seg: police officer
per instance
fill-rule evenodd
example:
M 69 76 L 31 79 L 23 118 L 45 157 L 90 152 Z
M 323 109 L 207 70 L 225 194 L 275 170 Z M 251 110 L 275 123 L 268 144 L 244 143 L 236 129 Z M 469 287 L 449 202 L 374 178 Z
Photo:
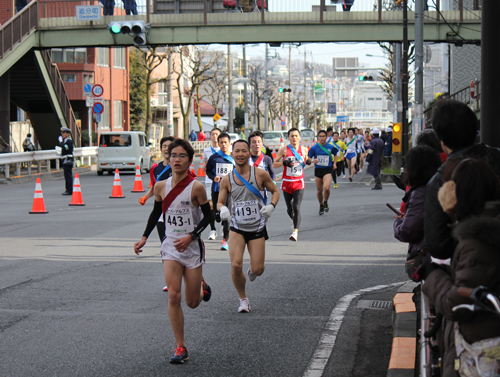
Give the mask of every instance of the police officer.
M 72 195 L 73 183 L 72 169 L 73 167 L 74 158 L 73 156 L 74 144 L 70 137 L 70 129 L 65 127 L 61 127 L 61 136 L 59 136 L 59 140 L 60 146 L 62 150 L 61 155 L 61 161 L 63 166 L 65 181 L 66 191 L 61 194 L 63 195 Z

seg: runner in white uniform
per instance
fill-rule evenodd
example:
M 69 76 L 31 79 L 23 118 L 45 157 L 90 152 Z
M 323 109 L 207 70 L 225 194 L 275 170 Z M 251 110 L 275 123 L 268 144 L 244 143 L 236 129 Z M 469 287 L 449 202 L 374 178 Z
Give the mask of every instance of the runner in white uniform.
M 229 251 L 232 268 L 232 280 L 240 298 L 239 312 L 250 312 L 250 307 L 245 288 L 246 280 L 243 270 L 243 258 L 246 244 L 250 258 L 250 266 L 247 271 L 250 282 L 254 280 L 264 272 L 265 251 L 265 240 L 268 238 L 266 228 L 267 219 L 271 216 L 279 200 L 279 191 L 266 171 L 249 165 L 248 161 L 250 156 L 250 146 L 246 140 L 238 140 L 233 143 L 232 157 L 235 163 L 235 169 L 221 180 L 221 185 L 217 207 L 220 211 L 221 220 L 231 221 L 229 244 Z M 273 194 L 270 201 L 266 198 L 264 188 Z M 229 208 L 225 206 L 228 196 L 230 199 Z
M 206 174 L 206 164 L 211 156 L 215 153 L 220 150 L 218 143 L 218 137 L 221 133 L 221 129 L 215 128 L 211 130 L 210 135 L 211 146 L 203 150 L 203 159 L 204 163 L 202 167 L 203 170 Z M 213 181 L 205 174 L 205 187 L 210 206 L 213 209 L 214 204 L 211 199 L 211 190 Z M 210 225 L 211 229 L 208 239 L 211 240 L 216 240 L 217 234 L 215 224 L 215 218 L 213 217 Z
M 146 229 L 141 240 L 134 244 L 134 250 L 137 255 L 141 253 L 149 235 L 156 224 L 159 216 L 163 211 L 167 235 L 162 244 L 161 251 L 165 276 L 169 290 L 168 311 L 171 324 L 176 341 L 176 347 L 174 355 L 170 359 L 170 363 L 182 363 L 188 360 L 188 353 L 185 345 L 184 334 L 184 318 L 181 306 L 181 286 L 184 278 L 186 304 L 191 308 L 196 308 L 202 300 L 207 302 L 211 296 L 211 288 L 204 280 L 202 274 L 202 265 L 205 261 L 205 250 L 203 242 L 199 237 L 210 221 L 211 213 L 203 184 L 199 183 L 189 172 L 189 167 L 193 160 L 194 151 L 189 142 L 182 139 L 177 139 L 169 145 L 170 162 L 172 170 L 172 177 L 165 181 L 156 182 L 154 191 L 155 197 L 155 206 L 149 218 Z
M 348 135 L 344 142 L 347 146 L 346 157 L 347 162 L 350 176 L 348 181 L 353 182 L 353 177 L 355 173 L 355 168 L 357 156 L 356 151 L 357 139 L 354 133 L 354 128 L 348 128 Z

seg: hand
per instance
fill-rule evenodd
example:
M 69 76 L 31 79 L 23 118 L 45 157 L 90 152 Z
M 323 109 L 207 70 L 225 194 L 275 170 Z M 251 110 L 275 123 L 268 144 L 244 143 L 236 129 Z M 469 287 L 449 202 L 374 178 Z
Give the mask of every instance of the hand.
M 220 182 L 221 178 L 222 177 L 216 176 L 213 181 L 217 183 Z
M 312 161 L 311 159 L 307 159 L 306 161 L 306 165 L 311 165 Z
M 139 198 L 139 202 L 141 206 L 142 205 L 143 206 L 146 202 L 148 198 L 147 196 L 142 196 L 144 197 Z
M 273 205 L 266 205 L 268 206 L 264 206 L 260 211 L 260 212 L 264 217 L 269 218 L 272 214 L 275 208 Z
M 142 251 L 142 249 L 145 245 L 147 241 L 147 238 L 143 236 L 140 241 L 139 241 L 134 244 L 134 250 L 137 255 L 139 255 Z
M 288 167 L 292 167 L 293 165 L 293 164 L 290 160 L 284 159 L 283 162 L 283 166 Z
M 184 252 L 188 247 L 192 241 L 192 239 L 191 235 L 188 234 L 188 235 L 181 238 L 173 241 L 174 246 L 177 251 L 180 252 Z
M 337 165 L 334 164 L 333 167 L 334 171 L 335 170 L 337 169 Z
M 220 215 L 221 221 L 229 221 L 230 219 L 231 218 L 229 209 L 225 206 L 223 206 L 220 211 Z
M 315 164 L 319 163 L 318 162 L 317 158 L 316 160 L 315 158 L 312 162 Z
M 59 143 L 62 143 L 63 141 L 62 135 L 61 137 L 60 135 L 58 139 Z

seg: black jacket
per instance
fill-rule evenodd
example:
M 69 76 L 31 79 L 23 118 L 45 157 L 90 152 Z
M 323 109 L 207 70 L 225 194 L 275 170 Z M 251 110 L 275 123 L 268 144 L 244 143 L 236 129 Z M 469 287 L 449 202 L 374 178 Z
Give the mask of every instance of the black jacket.
M 425 185 L 409 189 L 403 200 L 406 204 L 406 208 L 404 218 L 397 217 L 393 225 L 395 238 L 402 242 L 409 243 L 408 253 L 417 252 L 423 249 L 424 229 L 424 201 Z

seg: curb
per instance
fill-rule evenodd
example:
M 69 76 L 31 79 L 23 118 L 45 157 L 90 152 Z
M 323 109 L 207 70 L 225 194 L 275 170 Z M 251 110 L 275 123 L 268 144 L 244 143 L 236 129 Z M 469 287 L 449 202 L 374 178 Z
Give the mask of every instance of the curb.
M 13 176 L 9 178 L 5 178 L 5 184 L 11 184 L 24 183 L 35 182 L 37 178 L 41 178 L 43 180 L 54 179 L 64 177 L 64 170 L 54 170 L 50 172 L 38 173 L 34 173 L 30 175 Z M 87 167 L 79 167 L 77 168 L 73 168 L 73 174 L 77 173 L 80 174 L 88 173 L 95 170 L 95 166 L 94 169 Z
M 413 299 L 413 289 L 420 284 L 410 281 L 398 289 L 398 292 L 393 299 L 394 306 L 393 319 L 393 340 L 390 360 L 387 377 L 413 377 L 416 364 L 416 353 L 417 341 L 416 337 L 417 325 L 417 317 L 416 308 Z

